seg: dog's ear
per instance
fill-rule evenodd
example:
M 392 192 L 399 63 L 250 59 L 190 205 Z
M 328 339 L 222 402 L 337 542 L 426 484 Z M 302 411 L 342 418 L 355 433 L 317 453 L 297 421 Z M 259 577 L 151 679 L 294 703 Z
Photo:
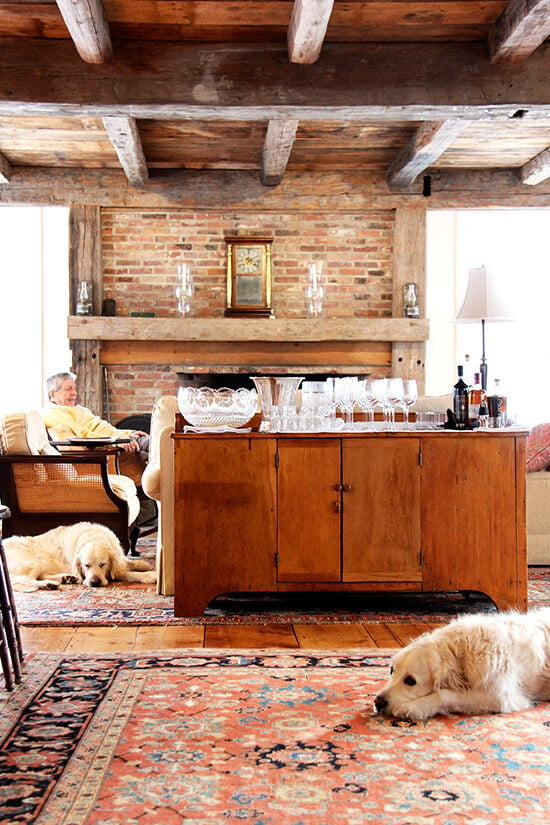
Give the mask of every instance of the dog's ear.
M 79 554 L 75 553 L 72 561 L 71 570 L 72 575 L 79 579 L 81 583 L 84 579 L 84 573 Z
M 465 659 L 460 650 L 459 646 L 449 646 L 443 652 L 440 661 L 440 669 L 438 674 L 437 685 L 438 689 L 446 689 L 460 691 L 465 691 L 471 686 L 466 672 L 465 663 Z

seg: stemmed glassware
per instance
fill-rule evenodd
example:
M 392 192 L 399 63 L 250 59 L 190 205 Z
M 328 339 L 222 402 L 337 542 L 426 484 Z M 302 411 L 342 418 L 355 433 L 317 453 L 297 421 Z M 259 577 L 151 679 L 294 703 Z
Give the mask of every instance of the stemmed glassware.
M 353 414 L 355 402 L 357 394 L 357 386 L 358 380 L 357 376 L 345 376 L 347 377 L 336 378 L 334 385 L 334 399 L 337 406 L 344 414 L 344 420 L 346 429 L 353 429 Z
M 374 428 L 374 413 L 377 400 L 373 386 L 373 382 L 367 379 L 358 380 L 357 389 L 356 401 L 362 412 L 367 415 L 367 428 Z
M 387 402 L 389 410 L 389 420 L 391 429 L 395 429 L 395 410 L 397 406 L 402 404 L 404 391 L 403 384 L 403 380 L 400 378 L 389 378 L 387 386 Z
M 411 406 L 415 404 L 418 398 L 418 394 L 417 383 L 415 379 L 403 379 L 403 394 L 401 404 L 404 414 L 404 419 L 406 428 L 409 429 L 409 410 Z
M 372 387 L 376 403 L 383 411 L 384 424 L 390 424 L 390 415 L 387 396 L 388 384 L 388 379 L 384 378 L 382 379 L 377 379 L 372 382 Z

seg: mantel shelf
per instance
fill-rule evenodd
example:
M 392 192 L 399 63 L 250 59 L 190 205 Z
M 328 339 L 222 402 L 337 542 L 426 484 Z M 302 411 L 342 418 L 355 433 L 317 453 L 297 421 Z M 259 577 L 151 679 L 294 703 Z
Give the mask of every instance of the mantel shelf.
M 256 341 L 273 342 L 278 341 L 295 342 L 340 341 L 419 342 L 429 340 L 429 323 L 427 319 L 391 318 L 307 319 L 205 318 L 138 317 L 70 316 L 68 320 L 68 336 L 70 340 L 92 340 L 107 341 L 111 340 L 158 341 Z

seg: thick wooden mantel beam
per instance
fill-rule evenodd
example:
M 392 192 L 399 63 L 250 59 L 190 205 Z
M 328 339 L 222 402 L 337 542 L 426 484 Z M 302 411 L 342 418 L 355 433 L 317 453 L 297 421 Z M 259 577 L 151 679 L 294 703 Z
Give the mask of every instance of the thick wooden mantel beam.
M 503 61 L 512 62 L 518 62 L 527 59 L 550 35 L 550 0 L 510 0 L 499 18 L 490 30 L 488 41 L 491 62 Z
M 138 44 L 118 40 L 113 61 L 92 67 L 78 58 L 70 42 L 4 39 L 0 53 L 0 115 L 124 116 L 138 118 L 265 120 L 284 118 L 301 120 L 407 120 L 420 122 L 429 120 L 510 118 L 521 108 L 524 118 L 550 117 L 550 44 L 543 44 L 522 67 L 502 65 L 497 72 L 487 59 L 484 43 L 431 43 L 424 58 L 415 44 L 325 44 L 321 60 L 306 69 L 289 63 L 283 46 L 240 44 L 221 45 L 215 44 L 149 43 L 146 51 Z
M 79 55 L 86 62 L 96 64 L 108 61 L 112 58 L 113 49 L 108 25 L 101 0 L 56 0 L 58 6 Z
M 294 63 L 307 64 L 313 64 L 318 60 L 321 50 L 329 21 L 333 8 L 334 0 L 295 0 L 287 35 L 288 52 L 290 61 Z

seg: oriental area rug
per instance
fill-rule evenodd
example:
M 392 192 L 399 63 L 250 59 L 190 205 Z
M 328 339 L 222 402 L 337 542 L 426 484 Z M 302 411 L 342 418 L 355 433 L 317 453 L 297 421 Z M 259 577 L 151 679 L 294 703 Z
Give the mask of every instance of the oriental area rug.
M 202 825 L 245 822 L 251 825 L 419 825 L 436 822 L 448 825 L 547 825 L 550 808 L 550 702 L 513 715 L 437 717 L 421 723 L 397 721 L 375 715 L 371 700 L 388 674 L 389 651 L 310 652 L 182 650 L 142 655 L 94 655 L 34 654 L 25 663 L 25 681 L 11 695 L 0 691 L 0 824 L 33 823 L 40 825 Z
M 90 588 L 82 586 L 65 586 L 57 591 L 42 591 L 14 594 L 20 625 L 48 626 L 67 625 L 90 626 L 135 625 L 259 624 L 272 623 L 313 624 L 383 622 L 442 622 L 466 613 L 491 612 L 496 609 L 491 601 L 481 594 L 443 593 L 348 593 L 344 594 L 300 593 L 270 594 L 232 594 L 220 597 L 212 601 L 201 618 L 175 618 L 173 598 L 156 594 L 154 585 L 114 584 L 106 588 Z M 529 569 L 528 604 L 530 609 L 550 605 L 550 567 L 534 567 Z

